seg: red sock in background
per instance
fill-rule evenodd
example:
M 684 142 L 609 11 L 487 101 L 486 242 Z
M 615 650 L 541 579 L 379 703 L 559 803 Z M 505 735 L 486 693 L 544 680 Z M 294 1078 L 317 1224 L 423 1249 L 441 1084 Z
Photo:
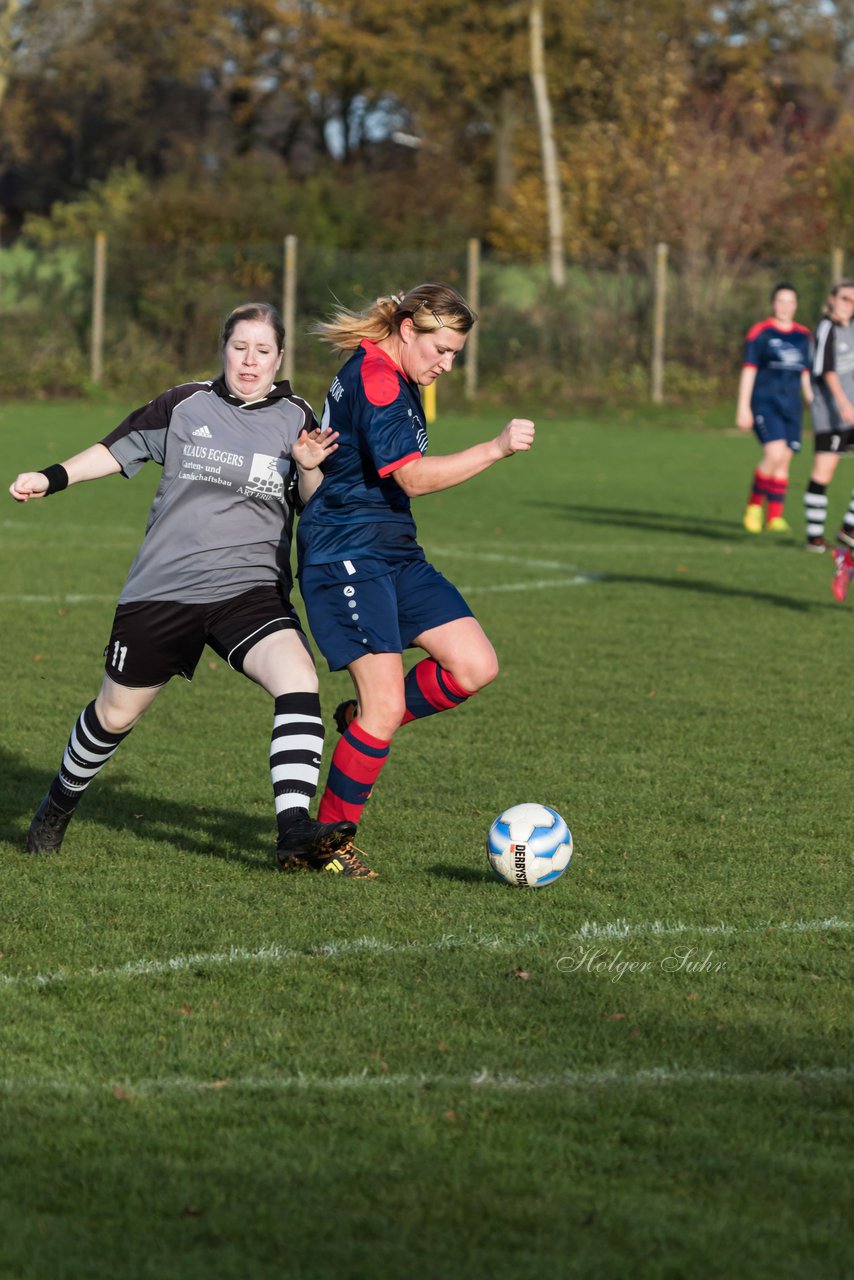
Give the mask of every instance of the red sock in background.
M 788 479 L 780 479 L 766 478 L 766 484 L 768 497 L 767 516 L 768 521 L 782 516 L 788 485 Z
M 755 505 L 764 506 L 769 493 L 768 486 L 772 482 L 770 477 L 766 476 L 758 469 L 754 472 L 749 500 L 749 505 Z

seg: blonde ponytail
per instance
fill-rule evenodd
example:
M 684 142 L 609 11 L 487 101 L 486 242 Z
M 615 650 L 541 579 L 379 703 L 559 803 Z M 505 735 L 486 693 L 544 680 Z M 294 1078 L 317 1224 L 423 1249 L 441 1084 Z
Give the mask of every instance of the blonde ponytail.
M 443 327 L 467 334 L 476 322 L 477 316 L 457 291 L 448 285 L 427 283 L 416 286 L 407 292 L 381 297 L 368 307 L 358 312 L 342 307 L 337 308 L 329 321 L 318 323 L 310 331 L 340 352 L 356 350 L 364 339 L 377 343 L 399 331 L 403 319 L 410 318 L 417 332 L 432 332 Z

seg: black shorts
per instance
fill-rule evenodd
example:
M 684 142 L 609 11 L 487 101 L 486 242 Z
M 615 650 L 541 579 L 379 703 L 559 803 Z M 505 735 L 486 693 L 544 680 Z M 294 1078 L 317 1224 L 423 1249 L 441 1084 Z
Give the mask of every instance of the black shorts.
M 294 629 L 303 634 L 299 618 L 289 600 L 274 586 L 256 588 L 228 600 L 199 604 L 191 604 L 173 601 L 143 601 L 118 604 L 110 638 L 104 652 L 106 672 L 116 683 L 130 687 L 153 687 L 163 685 L 175 674 L 191 680 L 206 643 L 236 671 L 242 671 L 244 659 L 252 647 L 267 635 L 278 630 Z
M 838 455 L 854 453 L 854 427 L 840 426 L 838 431 L 822 432 L 816 432 L 814 436 L 814 453 L 827 453 Z

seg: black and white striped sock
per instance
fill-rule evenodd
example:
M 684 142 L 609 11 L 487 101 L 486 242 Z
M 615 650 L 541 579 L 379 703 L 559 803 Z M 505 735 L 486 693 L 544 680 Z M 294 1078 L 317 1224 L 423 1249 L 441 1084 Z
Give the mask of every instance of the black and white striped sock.
M 108 761 L 131 730 L 119 734 L 107 732 L 101 725 L 95 710 L 94 699 L 82 711 L 73 729 L 65 751 L 59 773 L 51 785 L 50 792 L 55 802 L 66 811 L 75 808 L 89 784 Z
M 808 539 L 823 537 L 824 533 L 828 507 L 827 486 L 811 479 L 804 495 L 804 502 L 806 525 L 806 535 Z
M 301 692 L 276 697 L 270 753 L 271 774 L 274 792 L 278 832 L 280 837 L 298 820 L 307 817 L 309 804 L 317 789 L 324 741 L 324 732 L 319 695 Z

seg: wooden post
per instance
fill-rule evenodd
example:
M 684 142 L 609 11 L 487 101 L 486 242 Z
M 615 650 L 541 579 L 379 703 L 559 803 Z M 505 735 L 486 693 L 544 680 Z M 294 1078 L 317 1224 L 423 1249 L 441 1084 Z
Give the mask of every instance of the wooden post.
M 479 294 L 480 282 L 480 240 L 472 237 L 468 240 L 467 293 L 467 300 L 475 313 L 479 312 L 480 304 Z M 465 361 L 465 394 L 467 399 L 474 399 L 477 393 L 478 377 L 478 325 L 476 324 L 467 338 Z
M 103 369 L 104 329 L 107 252 L 107 234 L 100 230 L 95 236 L 91 332 L 90 373 L 91 381 L 96 385 L 101 382 Z
M 296 235 L 287 235 L 284 239 L 283 290 L 282 316 L 285 329 L 283 373 L 288 382 L 292 380 L 294 375 L 294 363 L 296 311 L 297 247 L 298 241 Z
M 844 260 L 843 249 L 837 246 L 832 249 L 831 258 L 831 281 L 834 285 L 842 279 L 844 274 Z
M 656 246 L 655 257 L 653 336 L 651 381 L 652 399 L 654 403 L 659 404 L 663 402 L 663 374 L 665 335 L 668 247 L 666 243 L 659 242 Z
M 429 425 L 435 422 L 437 415 L 437 400 L 436 383 L 434 382 L 423 387 L 422 403 L 423 402 L 426 423 Z

